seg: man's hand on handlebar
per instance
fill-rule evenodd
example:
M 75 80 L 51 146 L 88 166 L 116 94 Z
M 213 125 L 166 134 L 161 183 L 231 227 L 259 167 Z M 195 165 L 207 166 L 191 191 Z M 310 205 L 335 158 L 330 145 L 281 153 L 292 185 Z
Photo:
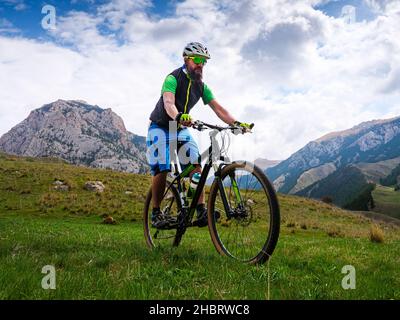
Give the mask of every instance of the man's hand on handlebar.
M 251 128 L 252 129 L 254 125 L 253 123 L 251 124 L 246 123 L 238 121 L 234 121 L 233 126 L 235 126 L 241 129 L 242 129 L 242 133 L 249 132 L 251 132 Z
M 178 113 L 178 114 L 175 119 L 179 124 L 183 126 L 188 127 L 192 126 L 193 122 L 193 118 L 189 115 L 191 114 L 182 113 Z

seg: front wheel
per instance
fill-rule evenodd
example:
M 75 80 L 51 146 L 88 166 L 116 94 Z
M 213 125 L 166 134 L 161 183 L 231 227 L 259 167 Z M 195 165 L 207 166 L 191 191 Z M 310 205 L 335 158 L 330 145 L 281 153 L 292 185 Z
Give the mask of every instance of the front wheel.
M 221 172 L 220 178 L 215 179 L 211 187 L 208 204 L 208 221 L 211 238 L 215 247 L 220 254 L 228 256 L 250 264 L 258 264 L 266 262 L 272 254 L 278 241 L 280 226 L 280 216 L 278 199 L 274 188 L 260 168 L 249 162 L 235 162 L 224 167 Z M 215 212 L 220 213 L 220 219 L 215 219 Z

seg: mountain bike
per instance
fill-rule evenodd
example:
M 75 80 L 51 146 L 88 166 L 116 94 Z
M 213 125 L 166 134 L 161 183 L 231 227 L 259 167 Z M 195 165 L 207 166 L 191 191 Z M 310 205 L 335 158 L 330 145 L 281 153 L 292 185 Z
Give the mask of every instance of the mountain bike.
M 187 199 L 187 182 L 190 173 L 195 167 L 191 164 L 181 172 L 176 162 L 172 164 L 172 170 L 167 176 L 167 182 L 160 208 L 165 215 L 172 218 L 173 223 L 160 229 L 152 228 L 151 221 L 152 208 L 151 204 L 152 192 L 150 187 L 144 207 L 144 234 L 148 247 L 152 248 L 166 246 L 178 246 L 187 229 L 194 226 L 193 218 L 199 197 L 206 184 L 211 167 L 214 171 L 214 178 L 210 188 L 207 205 L 208 227 L 211 239 L 217 251 L 221 254 L 251 264 L 260 264 L 266 262 L 272 254 L 278 241 L 280 226 L 280 210 L 277 196 L 273 186 L 260 168 L 248 161 L 230 161 L 224 146 L 226 136 L 230 133 L 245 133 L 245 129 L 233 125 L 225 127 L 209 124 L 196 120 L 191 127 L 200 131 L 210 129 L 210 147 L 201 154 L 201 159 L 206 159 L 199 182 L 192 199 Z M 223 137 L 221 147 L 216 137 L 220 132 Z

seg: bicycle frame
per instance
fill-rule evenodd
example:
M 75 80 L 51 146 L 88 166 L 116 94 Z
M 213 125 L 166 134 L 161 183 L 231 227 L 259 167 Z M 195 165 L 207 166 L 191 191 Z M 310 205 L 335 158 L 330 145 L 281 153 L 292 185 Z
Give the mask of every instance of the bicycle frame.
M 220 178 L 221 171 L 224 165 L 227 165 L 230 159 L 220 154 L 220 148 L 216 136 L 219 132 L 216 130 L 210 132 L 210 141 L 211 139 L 210 147 L 201 154 L 199 158 L 199 163 L 201 163 L 201 159 L 207 159 L 201 175 L 200 179 L 191 202 L 187 207 L 184 195 L 184 189 L 181 180 L 189 176 L 191 172 L 195 169 L 195 165 L 191 164 L 180 173 L 176 161 L 174 164 L 175 172 L 179 172 L 174 178 L 172 181 L 170 180 L 170 184 L 164 194 L 164 198 L 172 185 L 176 184 L 181 200 L 184 217 L 185 218 L 189 217 L 188 222 L 191 222 L 195 210 L 201 194 L 202 193 L 211 168 L 214 167 L 214 177 L 218 184 L 224 208 L 228 219 L 231 215 L 231 209 L 228 202 L 223 184 Z M 234 177 L 231 177 L 232 185 L 237 202 L 240 204 L 242 203 L 241 197 L 238 185 Z M 221 161 L 223 162 L 217 166 L 217 161 Z

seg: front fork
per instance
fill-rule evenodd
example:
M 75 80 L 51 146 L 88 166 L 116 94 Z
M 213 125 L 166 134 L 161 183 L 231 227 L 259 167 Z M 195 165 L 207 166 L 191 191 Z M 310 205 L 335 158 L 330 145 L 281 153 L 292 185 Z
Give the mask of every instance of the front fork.
M 235 214 L 233 210 L 230 206 L 227 198 L 224 186 L 222 180 L 220 176 L 217 176 L 217 180 L 220 193 L 224 207 L 228 219 L 231 219 Z M 230 172 L 229 177 L 230 175 L 231 185 L 234 193 L 237 206 L 239 209 L 243 209 L 243 205 L 242 198 L 241 196 L 239 187 L 236 181 L 235 174 Z

